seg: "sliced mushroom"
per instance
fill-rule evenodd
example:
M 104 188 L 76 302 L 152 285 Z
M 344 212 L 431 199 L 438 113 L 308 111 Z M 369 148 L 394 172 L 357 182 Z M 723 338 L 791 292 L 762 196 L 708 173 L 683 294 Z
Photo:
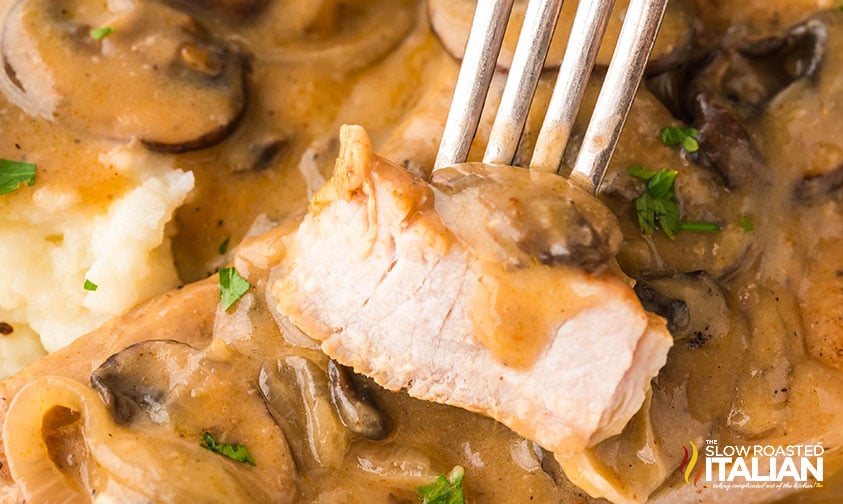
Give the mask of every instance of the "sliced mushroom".
M 223 492 L 227 498 L 249 502 L 291 502 L 297 493 L 294 464 L 284 434 L 255 393 L 248 362 L 222 343 L 213 343 L 205 350 L 198 350 L 186 344 L 170 340 L 151 340 L 129 346 L 108 359 L 91 375 L 91 382 L 101 398 L 100 407 L 118 428 L 105 428 L 96 434 L 104 450 L 124 453 L 118 460 L 110 459 L 108 470 L 121 475 L 135 475 L 131 483 L 121 477 L 121 482 L 155 500 L 187 502 L 191 496 L 202 502 L 215 502 L 224 494 L 208 499 L 205 482 L 219 479 L 220 485 L 213 492 Z M 247 447 L 256 463 L 255 467 L 239 463 L 200 447 L 205 432 L 212 434 L 219 443 L 238 443 Z M 92 454 L 99 460 L 98 451 L 92 447 Z M 109 439 L 114 432 L 114 443 Z M 225 359 L 213 353 L 220 352 Z M 167 498 L 162 495 L 180 496 Z
M 738 112 L 741 119 L 760 113 L 774 97 L 796 80 L 805 78 L 815 80 L 824 60 L 828 36 L 829 13 L 822 13 L 814 16 L 782 33 L 749 36 L 735 41 L 728 37 L 707 49 L 699 48 L 705 54 L 690 54 L 681 64 L 664 72 L 656 70 L 647 85 L 679 119 L 689 120 L 697 96 L 701 92 L 709 93 L 725 100 Z
M 606 200 L 617 215 L 629 217 L 621 221 L 625 239 L 617 256 L 618 263 L 626 274 L 636 278 L 701 270 L 708 272 L 720 281 L 728 279 L 749 267 L 761 251 L 757 233 L 746 230 L 739 217 L 742 212 L 747 212 L 745 217 L 758 223 L 754 211 L 742 210 L 743 193 L 726 190 L 720 174 L 691 163 L 677 167 L 681 173 L 676 177 L 675 190 L 681 222 L 708 222 L 718 224 L 719 230 L 715 232 L 680 231 L 673 239 L 657 229 L 651 237 L 642 232 L 637 216 L 636 199 L 643 193 L 644 185 L 641 180 L 624 173 L 614 176 Z
M 155 369 L 166 363 L 185 367 L 189 358 L 197 352 L 186 344 L 170 340 L 137 343 L 111 356 L 91 374 L 91 383 L 111 412 L 115 422 L 122 425 L 131 423 L 139 413 L 146 412 L 155 423 L 162 423 L 168 420 L 165 403 L 171 386 L 169 372 L 150 373 L 150 370 Z
M 684 341 L 691 350 L 699 348 L 717 336 L 728 333 L 727 323 L 730 312 L 720 286 L 708 273 L 701 271 L 664 277 L 660 277 L 637 281 L 635 290 L 645 307 L 666 318 L 676 341 Z
M 709 56 L 709 61 L 690 81 L 686 92 L 685 105 L 694 125 L 699 131 L 698 139 L 700 149 L 695 158 L 722 175 L 727 187 L 736 188 L 757 180 L 769 180 L 766 164 L 761 153 L 742 121 L 752 113 L 751 107 L 757 107 L 765 101 L 770 92 L 765 85 L 769 81 L 756 73 L 748 72 L 752 77 L 730 78 L 732 63 L 741 59 L 732 53 L 716 52 Z M 742 73 L 745 69 L 739 65 Z
M 700 151 L 692 157 L 701 164 L 709 166 L 721 174 L 729 188 L 736 188 L 754 181 L 769 182 L 770 178 L 764 157 L 745 125 L 749 119 L 755 118 L 786 89 L 797 80 L 805 79 L 815 82 L 825 56 L 828 35 L 829 13 L 821 13 L 779 35 L 765 34 L 732 42 L 726 41 L 702 57 L 698 56 L 681 66 L 650 78 L 647 83 L 649 88 L 671 111 L 677 118 L 693 124 L 699 131 Z
M 363 391 L 354 383 L 351 370 L 331 359 L 328 363 L 328 374 L 330 386 L 331 398 L 340 419 L 345 427 L 364 438 L 372 440 L 381 440 L 387 437 L 391 430 L 391 421 L 378 408 L 374 400 Z
M 675 344 L 669 357 L 669 364 L 659 376 L 654 393 L 658 403 L 679 401 L 683 408 L 687 408 L 695 421 L 704 422 L 723 417 L 729 413 L 734 392 L 745 357 L 749 332 L 748 325 L 743 315 L 735 306 L 735 301 L 729 292 L 724 290 L 712 276 L 703 271 L 666 276 L 647 278 L 645 283 L 663 299 L 673 299 L 683 302 L 688 308 L 688 325 L 674 333 Z M 673 396 L 675 390 L 688 391 L 681 399 Z
M 25 0 L 16 5 L 5 22 L 2 45 L 6 71 L 17 85 L 30 110 L 94 134 L 121 139 L 138 139 L 151 149 L 169 152 L 181 152 L 203 148 L 221 141 L 234 129 L 246 104 L 245 61 L 240 54 L 212 39 L 194 19 L 174 9 L 157 3 L 127 1 L 119 12 L 109 12 L 99 4 L 82 6 L 70 0 Z M 114 31 L 97 41 L 91 33 L 91 28 L 108 27 Z
M 327 36 L 332 31 L 337 31 L 337 25 L 341 22 L 344 7 L 350 0 L 164 0 L 168 3 L 203 20 L 216 33 L 230 34 L 246 45 L 250 45 L 250 41 L 255 41 L 254 47 L 249 48 L 259 53 L 265 50 L 308 38 Z
M 301 399 L 293 376 L 284 375 L 268 366 L 261 366 L 259 380 L 259 388 L 269 413 L 284 432 L 299 471 L 310 469 L 319 465 L 307 445 L 307 434 L 306 419 L 300 415 Z
M 804 78 L 812 79 L 816 77 L 824 57 L 828 29 L 821 17 L 814 17 L 780 35 L 741 39 L 732 46 L 728 46 L 716 51 L 709 61 L 698 74 L 696 86 L 702 86 L 714 93 L 729 99 L 737 107 L 755 107 L 748 112 L 756 112 L 764 107 L 771 99 L 796 80 Z
M 690 60 L 677 67 L 659 73 L 655 73 L 644 80 L 648 90 L 670 111 L 673 116 L 681 121 L 689 124 L 694 120 L 688 109 L 687 100 L 689 82 L 693 78 L 692 69 L 701 64 L 698 60 Z
M 825 54 L 828 35 L 828 27 L 825 19 L 829 14 L 823 13 L 814 16 L 788 30 L 784 35 L 755 38 L 748 38 L 738 41 L 735 49 L 745 57 L 755 59 L 768 59 L 772 58 L 791 81 L 805 77 L 814 78 L 820 70 Z
M 437 171 L 432 176 L 431 185 L 448 196 L 436 199 L 436 208 L 447 222 L 459 231 L 462 226 L 484 226 L 488 233 L 488 243 L 477 243 L 481 247 L 500 247 L 507 261 L 514 265 L 537 260 L 545 264 L 560 263 L 574 264 L 589 270 L 601 270 L 616 253 L 621 244 L 622 236 L 615 216 L 600 202 L 565 179 L 552 174 L 524 170 L 523 168 L 466 163 Z M 470 205 L 479 200 L 488 212 L 482 222 L 465 222 L 463 205 Z M 479 236 L 476 231 L 465 235 Z M 517 248 L 510 246 L 514 241 Z
M 636 294 L 639 298 L 644 308 L 648 311 L 658 314 L 666 319 L 668 330 L 675 336 L 686 332 L 690 324 L 690 315 L 687 303 L 683 300 L 669 297 L 662 294 L 645 281 L 637 281 L 634 289 Z
M 693 101 L 692 110 L 696 119 L 694 124 L 699 131 L 698 141 L 700 150 L 707 162 L 723 176 L 727 187 L 732 188 L 743 186 L 753 181 L 769 181 L 769 171 L 760 151 L 751 137 L 729 105 L 723 99 L 706 92 L 700 92 Z
M 389 53 L 411 32 L 417 21 L 416 0 L 321 0 L 312 2 L 293 2 L 275 1 L 256 22 L 245 35 L 245 42 L 257 58 L 288 65 L 308 65 L 329 69 L 333 72 L 348 72 L 366 67 Z
M 331 402 L 331 393 L 325 371 L 312 361 L 302 356 L 291 355 L 278 362 L 278 366 L 276 370 L 265 366 L 261 369 L 260 388 L 269 410 L 276 422 L 284 429 L 293 448 L 296 461 L 300 468 L 338 468 L 349 447 L 350 440 L 347 431 L 339 419 Z M 297 412 L 305 411 L 303 416 Z
M 430 0 L 428 4 L 432 30 L 448 53 L 458 59 L 462 59 L 476 4 L 476 0 Z M 693 32 L 689 19 L 678 3 L 672 1 L 668 6 L 659 34 L 649 61 L 651 71 L 662 71 L 678 63 L 690 48 Z M 545 64 L 545 68 L 558 68 L 563 56 L 573 23 L 576 9 L 580 2 L 570 1 L 563 4 Z M 506 69 L 510 67 L 521 26 L 525 16 L 527 0 L 516 0 L 505 35 L 498 62 L 499 67 Z M 628 5 L 628 0 L 619 0 L 614 7 L 596 62 L 598 66 L 607 67 L 616 44 Z
M 138 424 L 118 425 L 92 389 L 67 377 L 43 376 L 23 387 L 10 405 L 3 428 L 4 450 L 13 476 L 28 502 L 87 502 L 93 495 L 124 503 L 128 496 L 142 496 L 152 502 L 268 502 L 293 503 L 296 495 L 295 474 L 286 445 L 279 441 L 278 429 L 249 394 L 227 396 L 231 388 L 213 375 L 214 366 L 195 358 L 186 369 L 166 369 L 166 360 L 145 371 L 170 376 L 172 391 L 180 400 L 169 405 L 171 424 L 152 424 L 137 417 Z M 240 464 L 200 447 L 202 431 L 212 429 L 220 436 L 235 437 L 246 443 L 259 466 Z M 69 470 L 54 459 L 59 452 L 65 456 L 64 463 L 75 458 L 82 466 L 82 479 L 74 481 Z M 70 435 L 81 438 L 76 448 L 66 445 L 68 432 L 62 432 L 62 427 L 70 427 Z M 222 399 L 229 401 L 225 408 L 211 402 Z M 56 422 L 56 407 L 65 410 Z M 196 383 L 197 374 L 206 379 Z M 136 353 L 140 348 L 131 348 L 129 352 Z M 245 431 L 249 438 L 241 438 Z
M 627 226 L 632 229 L 620 251 L 617 257 L 621 268 L 630 275 L 637 278 L 658 275 L 670 275 L 682 272 L 702 270 L 707 272 L 719 281 L 728 280 L 750 266 L 760 252 L 754 233 L 745 231 L 737 220 L 722 225 L 722 229 L 715 233 L 691 232 L 681 232 L 673 240 L 658 232 L 652 237 L 643 236 L 635 223 Z M 724 222 L 708 213 L 696 216 L 689 216 L 689 220 Z

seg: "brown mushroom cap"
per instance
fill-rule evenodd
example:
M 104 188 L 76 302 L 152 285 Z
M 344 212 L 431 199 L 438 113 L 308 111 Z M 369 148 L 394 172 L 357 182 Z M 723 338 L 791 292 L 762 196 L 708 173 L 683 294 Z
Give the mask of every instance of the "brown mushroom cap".
M 382 412 L 378 408 L 373 398 L 360 389 L 354 381 L 352 370 L 330 359 L 327 367 L 332 402 L 343 425 L 354 433 L 371 440 L 382 440 L 390 434 L 392 428 L 390 419 Z
M 795 26 L 776 34 L 765 33 L 735 40 L 725 39 L 715 48 L 675 69 L 653 77 L 647 86 L 676 116 L 699 130 L 699 150 L 694 159 L 721 174 L 727 187 L 731 189 L 758 182 L 769 184 L 771 175 L 764 155 L 749 131 L 749 125 L 796 82 L 801 81 L 816 86 L 822 77 L 823 62 L 828 56 L 829 26 L 840 14 L 824 12 L 815 15 Z M 798 189 L 797 196 L 803 200 L 816 192 L 810 183 Z
M 491 250 L 500 249 L 511 264 L 529 264 L 537 260 L 544 264 L 572 264 L 590 271 L 601 271 L 618 251 L 622 238 L 617 219 L 602 203 L 563 177 L 516 167 L 464 163 L 436 171 L 431 179 L 437 198 L 436 208 L 448 225 L 471 230 L 465 236 L 476 236 L 480 247 Z M 483 215 L 482 222 L 464 218 L 471 214 Z M 483 229 L 485 233 L 475 233 L 477 227 Z M 478 203 L 482 211 L 478 213 Z
M 263 13 L 255 18 L 248 31 L 242 36 L 242 41 L 257 59 L 284 65 L 305 65 L 330 69 L 334 73 L 340 74 L 364 68 L 381 59 L 400 44 L 417 25 L 417 9 L 413 8 L 417 0 L 315 0 L 311 2 L 289 2 L 277 1 L 268 6 Z
M 330 386 L 326 372 L 318 363 L 299 355 L 291 355 L 278 361 L 276 370 L 269 366 L 262 367 L 259 378 L 259 389 L 265 401 L 266 408 L 278 424 L 287 434 L 298 468 L 338 468 L 350 447 L 350 438 L 331 400 Z
M 170 340 L 153 340 L 132 345 L 110 357 L 91 374 L 91 384 L 112 414 L 116 424 L 129 424 L 142 412 L 146 412 L 155 420 L 161 420 L 157 417 L 166 415 L 165 403 L 173 385 L 168 370 L 160 368 L 164 362 L 181 367 L 186 367 L 188 360 L 199 352 L 186 344 Z
M 95 134 L 120 139 L 138 139 L 152 149 L 179 153 L 208 146 L 221 140 L 232 130 L 244 109 L 246 100 L 243 57 L 210 38 L 193 18 L 172 8 L 152 2 L 129 2 L 125 10 L 110 12 L 82 1 L 60 0 L 26 0 L 17 4 L 6 19 L 2 42 L 6 71 L 23 92 L 32 109 L 43 115 Z M 109 27 L 114 31 L 98 40 L 91 33 L 91 29 Z

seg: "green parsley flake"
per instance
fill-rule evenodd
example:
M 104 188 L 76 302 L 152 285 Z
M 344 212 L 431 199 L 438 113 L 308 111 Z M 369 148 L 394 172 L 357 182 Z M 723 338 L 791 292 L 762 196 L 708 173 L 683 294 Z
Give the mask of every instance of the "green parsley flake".
M 114 32 L 113 28 L 106 26 L 101 27 L 90 30 L 90 36 L 98 41 L 103 39 Z
M 712 232 L 717 232 L 721 231 L 721 227 L 717 224 L 712 222 L 683 222 L 679 224 L 679 230 L 684 231 Z
M 693 128 L 673 127 L 665 127 L 660 130 L 659 136 L 663 144 L 667 146 L 672 146 L 681 145 L 687 153 L 692 153 L 699 150 L 699 145 L 697 139 L 699 131 Z
M 647 169 L 642 166 L 632 165 L 628 167 L 628 173 L 632 176 L 641 179 L 645 180 L 649 180 L 655 176 L 658 173 Z
M 739 220 L 742 227 L 745 232 L 749 232 L 753 230 L 753 225 L 745 215 L 741 215 Z
M 228 268 L 223 268 L 219 270 L 220 301 L 226 311 L 251 288 L 251 284 L 237 272 L 233 266 Z
M 25 184 L 31 187 L 35 182 L 35 175 L 36 165 L 31 163 L 11 161 L 4 159 L 0 159 L 0 195 L 10 193 L 18 189 L 21 184 Z
M 465 499 L 463 489 L 464 469 L 460 466 L 455 466 L 446 479 L 445 475 L 439 475 L 437 479 L 431 484 L 421 486 L 417 488 L 418 495 L 422 500 L 422 504 L 465 504 Z
M 668 237 L 673 238 L 679 230 L 679 210 L 673 187 L 677 171 L 663 169 L 657 172 L 651 171 L 639 166 L 630 166 L 629 175 L 647 180 L 647 185 L 644 191 L 637 199 L 635 203 L 639 226 L 645 234 L 651 237 L 658 225 Z
M 230 237 L 228 237 L 218 246 L 218 251 L 220 255 L 225 255 L 228 249 L 230 241 Z
M 92 282 L 86 278 L 84 282 L 83 288 L 88 291 L 95 291 L 98 289 L 98 285 L 93 282 Z
M 257 466 L 247 447 L 236 443 L 218 443 L 210 433 L 206 432 L 202 435 L 203 441 L 200 446 L 213 452 L 224 456 L 235 461 L 243 463 L 247 463 L 253 466 Z
M 720 226 L 715 223 L 707 222 L 688 222 L 680 223 L 678 202 L 675 196 L 674 182 L 677 175 L 677 171 L 663 169 L 656 172 L 640 166 L 630 166 L 627 171 L 631 176 L 645 180 L 647 184 L 642 194 L 636 199 L 635 204 L 639 225 L 642 231 L 649 236 L 653 235 L 658 226 L 671 240 L 679 231 L 708 231 L 713 232 L 720 231 Z

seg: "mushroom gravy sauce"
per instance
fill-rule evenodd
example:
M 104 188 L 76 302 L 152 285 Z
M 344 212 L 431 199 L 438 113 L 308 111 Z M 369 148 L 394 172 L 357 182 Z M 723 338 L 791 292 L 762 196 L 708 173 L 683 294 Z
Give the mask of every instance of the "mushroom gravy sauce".
M 126 181 L 100 159 L 115 146 L 130 144 L 156 152 L 197 177 L 191 199 L 178 210 L 174 254 L 184 287 L 141 306 L 0 383 L 0 409 L 21 443 L 39 447 L 41 457 L 16 462 L 21 479 L 12 483 L 4 450 L 0 455 L 1 501 L 18 502 L 23 494 L 128 502 L 236 501 L 321 502 L 417 502 L 415 488 L 458 465 L 466 467 L 465 493 L 471 502 L 583 502 L 592 500 L 565 477 L 605 482 L 615 499 L 690 502 L 714 500 L 824 502 L 842 499 L 843 374 L 843 15 L 834 2 L 819 0 L 747 2 L 672 1 L 664 30 L 599 196 L 618 216 L 625 239 L 616 260 L 647 308 L 667 318 L 675 344 L 646 404 L 622 433 L 559 465 L 550 454 L 487 418 L 380 389 L 368 380 L 337 367 L 266 306 L 263 292 L 281 241 L 334 164 L 340 123 L 365 125 L 378 152 L 422 176 L 430 170 L 458 68 L 459 33 L 465 29 L 466 0 L 417 2 L 410 0 L 210 0 L 134 1 L 8 0 L 2 3 L 4 76 L 0 81 L 0 157 L 37 163 L 39 182 L 75 194 L 96 207 L 122 194 Z M 686 484 L 678 472 L 684 446 L 704 443 L 782 445 L 821 442 L 826 449 L 824 486 L 788 496 L 781 492 L 735 491 L 726 496 Z M 642 234 L 634 208 L 645 184 L 627 173 L 630 165 L 677 170 L 676 194 L 683 221 L 716 222 L 721 231 Z M 231 262 L 255 286 L 230 313 L 219 309 L 215 268 Z M 209 455 L 199 445 L 206 430 L 222 441 L 244 443 L 257 460 L 274 462 L 257 470 Z M 699 152 L 689 153 L 659 141 L 661 127 L 686 125 L 698 129 Z M 529 147 L 548 99 L 555 72 L 549 68 L 542 80 L 524 142 Z M 479 159 L 492 121 L 487 112 L 471 155 Z M 276 249 L 257 241 L 251 237 L 260 231 L 278 234 Z M 594 101 L 602 73 L 598 68 L 582 109 Z M 505 71 L 496 76 L 490 104 L 499 98 Z M 222 258 L 218 246 L 227 239 L 240 247 Z M 115 31 L 97 41 L 89 31 L 105 25 Z M 572 144 L 582 137 L 585 115 L 574 128 Z M 342 411 L 362 416 L 364 422 L 351 423 Z M 28 399 L 9 404 L 21 389 Z

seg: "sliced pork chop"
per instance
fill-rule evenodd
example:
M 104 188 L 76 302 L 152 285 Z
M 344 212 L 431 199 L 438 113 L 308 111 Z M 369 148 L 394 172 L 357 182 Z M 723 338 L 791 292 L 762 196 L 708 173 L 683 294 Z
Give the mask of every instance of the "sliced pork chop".
M 574 454 L 621 430 L 643 402 L 650 381 L 664 364 L 672 340 L 662 319 L 645 313 L 629 285 L 606 268 L 622 240 L 613 214 L 593 198 L 568 183 L 564 178 L 517 168 L 469 164 L 437 171 L 429 183 L 374 155 L 364 130 L 346 125 L 341 132 L 342 148 L 334 175 L 315 196 L 298 230 L 287 238 L 287 254 L 274 271 L 269 295 L 281 314 L 319 342 L 325 353 L 390 389 L 405 389 L 414 397 L 457 406 L 490 416 L 561 456 Z

